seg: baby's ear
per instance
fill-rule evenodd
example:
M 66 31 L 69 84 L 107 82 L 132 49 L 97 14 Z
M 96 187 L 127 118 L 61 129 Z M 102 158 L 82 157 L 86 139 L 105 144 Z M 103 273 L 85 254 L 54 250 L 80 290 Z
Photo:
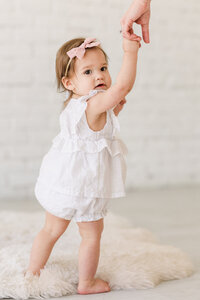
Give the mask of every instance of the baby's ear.
M 72 91 L 74 88 L 74 86 L 70 79 L 67 77 L 63 76 L 61 80 L 62 82 L 62 83 L 66 89 Z

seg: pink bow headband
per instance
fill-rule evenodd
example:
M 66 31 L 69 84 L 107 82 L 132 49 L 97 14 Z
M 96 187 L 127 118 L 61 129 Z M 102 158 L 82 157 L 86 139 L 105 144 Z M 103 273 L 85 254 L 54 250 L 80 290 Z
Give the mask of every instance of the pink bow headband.
M 96 41 L 96 39 L 94 38 L 86 38 L 82 44 L 79 47 L 75 47 L 70 50 L 67 52 L 66 53 L 70 58 L 70 59 L 67 65 L 65 75 L 67 74 L 68 68 L 73 58 L 76 57 L 79 59 L 82 59 L 84 55 L 86 50 L 84 49 L 89 48 L 91 48 L 100 45 L 100 42 Z
M 96 39 L 94 38 L 86 38 L 84 42 L 78 47 L 73 48 L 67 52 L 67 54 L 70 58 L 71 59 L 75 57 L 80 58 L 78 59 L 82 59 L 82 57 L 83 57 L 85 53 L 85 49 L 88 48 L 89 48 L 100 45 L 100 42 L 96 41 Z

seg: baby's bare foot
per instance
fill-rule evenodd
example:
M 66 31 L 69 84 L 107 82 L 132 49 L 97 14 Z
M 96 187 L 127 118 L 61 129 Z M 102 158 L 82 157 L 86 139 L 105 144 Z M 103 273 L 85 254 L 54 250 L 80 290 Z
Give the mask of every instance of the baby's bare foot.
M 79 283 L 77 292 L 80 294 L 92 294 L 108 292 L 110 291 L 110 288 L 108 282 L 105 281 L 98 278 L 97 278 L 92 281 L 87 282 L 83 283 Z
M 31 275 L 35 275 L 40 276 L 40 271 L 36 271 L 34 272 L 27 270 L 23 272 L 24 277 L 30 276 Z

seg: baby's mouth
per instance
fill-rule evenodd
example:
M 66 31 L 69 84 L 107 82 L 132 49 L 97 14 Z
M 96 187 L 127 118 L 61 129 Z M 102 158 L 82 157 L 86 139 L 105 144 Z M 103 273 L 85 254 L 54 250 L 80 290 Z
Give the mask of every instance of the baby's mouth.
M 107 86 L 104 84 L 99 84 L 94 88 L 103 88 Z

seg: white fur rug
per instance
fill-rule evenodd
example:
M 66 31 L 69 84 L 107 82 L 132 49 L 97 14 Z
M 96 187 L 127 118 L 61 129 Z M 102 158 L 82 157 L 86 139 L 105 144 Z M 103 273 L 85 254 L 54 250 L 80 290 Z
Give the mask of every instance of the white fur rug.
M 77 263 L 80 240 L 77 225 L 72 221 L 64 235 L 60 239 L 55 246 L 48 262 L 44 270 L 42 270 L 40 277 L 29 274 L 24 277 L 23 274 L 28 264 L 31 247 L 34 237 L 41 228 L 44 221 L 44 213 L 40 212 L 36 213 L 23 213 L 3 211 L 0 215 L 0 298 L 4 298 L 8 297 L 16 299 L 41 298 L 57 297 L 76 293 L 78 278 L 78 267 Z M 109 213 L 105 219 L 105 226 L 102 238 L 101 247 L 101 255 L 97 275 L 109 282 L 112 290 L 123 289 L 142 289 L 153 288 L 161 282 L 166 280 L 179 279 L 186 277 L 192 274 L 194 270 L 189 258 L 184 252 L 172 246 L 164 245 L 159 244 L 159 243 L 152 233 L 145 229 L 134 228 L 127 220 Z

